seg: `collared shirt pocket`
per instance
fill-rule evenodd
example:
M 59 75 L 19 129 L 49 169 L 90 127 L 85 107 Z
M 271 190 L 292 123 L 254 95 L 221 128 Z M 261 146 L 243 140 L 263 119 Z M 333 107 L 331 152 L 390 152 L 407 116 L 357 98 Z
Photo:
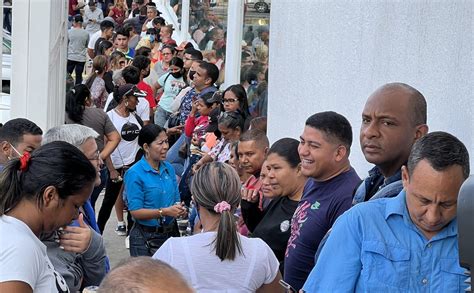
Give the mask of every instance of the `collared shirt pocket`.
M 409 288 L 410 276 L 410 251 L 404 248 L 392 246 L 380 241 L 364 241 L 362 247 L 362 256 L 361 254 L 362 267 L 361 278 L 368 284 L 367 289 L 371 288 L 374 289 L 397 289 L 406 290 Z
M 464 274 L 465 270 L 459 265 L 459 259 L 440 259 L 440 267 L 441 271 L 443 288 L 443 292 L 461 292 L 468 286 L 464 282 L 468 277 Z

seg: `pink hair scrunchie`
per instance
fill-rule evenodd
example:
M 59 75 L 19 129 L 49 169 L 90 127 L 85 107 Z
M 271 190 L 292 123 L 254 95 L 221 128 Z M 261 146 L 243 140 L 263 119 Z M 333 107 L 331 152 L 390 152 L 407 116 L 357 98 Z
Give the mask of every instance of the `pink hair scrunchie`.
M 214 211 L 217 213 L 222 214 L 223 211 L 226 211 L 231 209 L 231 208 L 230 204 L 225 201 L 222 201 L 214 206 Z

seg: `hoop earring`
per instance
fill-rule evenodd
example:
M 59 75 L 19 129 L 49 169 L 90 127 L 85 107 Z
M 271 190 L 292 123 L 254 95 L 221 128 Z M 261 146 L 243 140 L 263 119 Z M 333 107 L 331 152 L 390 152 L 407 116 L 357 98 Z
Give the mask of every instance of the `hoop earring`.
M 125 107 L 128 107 L 128 102 L 129 101 L 125 102 Z

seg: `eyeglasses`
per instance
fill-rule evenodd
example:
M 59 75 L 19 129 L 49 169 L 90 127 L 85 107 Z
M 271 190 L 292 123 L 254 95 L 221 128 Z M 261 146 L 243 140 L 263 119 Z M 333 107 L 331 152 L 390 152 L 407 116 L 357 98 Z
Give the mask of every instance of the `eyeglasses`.
M 240 101 L 237 99 L 232 98 L 230 99 L 223 99 L 222 103 L 224 104 L 227 103 L 234 103 Z
M 88 158 L 88 160 L 93 161 L 101 160 L 100 159 L 100 151 L 98 150 L 97 149 L 96 153 L 95 153 L 93 158 Z
M 172 53 L 162 53 L 163 56 L 172 55 Z

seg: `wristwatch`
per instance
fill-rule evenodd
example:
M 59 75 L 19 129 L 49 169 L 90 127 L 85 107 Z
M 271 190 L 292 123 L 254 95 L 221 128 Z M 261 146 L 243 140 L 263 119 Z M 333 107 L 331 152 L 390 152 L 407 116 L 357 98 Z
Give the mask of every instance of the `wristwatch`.
M 160 217 L 161 218 L 163 218 L 163 211 L 161 208 L 157 211 L 159 211 Z

